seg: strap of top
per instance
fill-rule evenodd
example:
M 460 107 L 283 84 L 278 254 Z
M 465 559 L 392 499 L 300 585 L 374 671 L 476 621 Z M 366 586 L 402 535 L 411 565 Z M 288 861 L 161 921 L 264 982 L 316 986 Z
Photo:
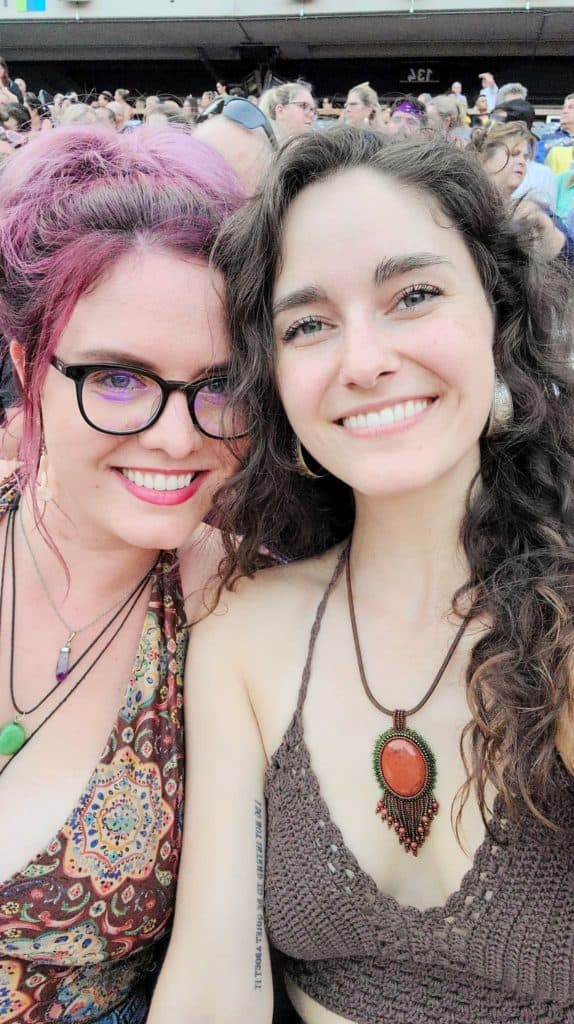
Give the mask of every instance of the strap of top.
M 333 573 L 318 606 L 310 635 L 308 649 L 298 698 L 296 714 L 300 717 L 307 693 L 311 672 L 313 656 L 316 643 L 327 604 L 330 597 L 342 572 L 350 544 L 350 540 L 344 546 L 339 556 Z

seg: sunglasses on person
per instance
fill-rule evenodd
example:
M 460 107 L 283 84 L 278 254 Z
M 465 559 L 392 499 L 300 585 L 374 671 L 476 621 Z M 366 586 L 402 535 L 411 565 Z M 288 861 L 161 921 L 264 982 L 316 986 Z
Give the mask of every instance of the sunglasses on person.
M 277 149 L 277 141 L 272 128 L 266 116 L 256 105 L 241 97 L 233 96 L 221 96 L 216 99 L 204 110 L 198 116 L 196 120 L 197 124 L 204 122 L 215 116 L 222 115 L 250 130 L 262 128 L 273 147 Z
M 196 428 L 207 437 L 220 440 L 234 440 L 245 436 L 249 433 L 245 416 L 232 402 L 227 377 L 221 373 L 192 382 L 168 381 L 150 371 L 124 365 L 102 363 L 92 364 L 67 364 L 54 356 L 50 361 L 52 367 L 75 383 L 78 407 L 85 422 L 98 432 L 114 435 L 128 435 L 140 433 L 152 427 L 162 414 L 172 392 L 180 391 L 185 394 L 191 418 Z

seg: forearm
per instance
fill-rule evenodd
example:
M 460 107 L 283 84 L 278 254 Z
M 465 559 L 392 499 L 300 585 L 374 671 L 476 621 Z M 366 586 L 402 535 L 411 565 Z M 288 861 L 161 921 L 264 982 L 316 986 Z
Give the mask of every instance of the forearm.
M 271 1024 L 273 1007 L 271 971 L 263 918 L 265 823 L 263 784 L 265 757 L 250 701 L 241 682 L 235 682 L 231 668 L 218 662 L 225 657 L 226 644 L 210 639 L 218 620 L 213 617 L 197 627 L 189 650 L 185 694 L 188 729 L 184 834 L 173 929 L 169 949 L 158 981 L 147 1024 Z

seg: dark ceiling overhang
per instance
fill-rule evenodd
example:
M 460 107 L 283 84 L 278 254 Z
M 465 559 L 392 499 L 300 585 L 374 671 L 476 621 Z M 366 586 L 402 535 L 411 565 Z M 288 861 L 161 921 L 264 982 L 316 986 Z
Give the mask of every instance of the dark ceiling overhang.
M 574 56 L 574 7 L 539 10 L 482 8 L 475 3 L 464 10 L 406 14 L 387 13 L 311 14 L 308 6 L 294 3 L 295 15 L 230 18 L 173 17 L 160 19 L 90 18 L 88 3 L 70 4 L 71 18 L 52 19 L 25 15 L 16 20 L 0 16 L 0 51 L 9 60 L 56 60 L 73 55 L 75 60 L 117 59 L 198 60 L 242 60 L 252 47 L 277 47 L 281 57 L 287 60 L 310 60 L 377 57 L 406 58 L 431 54 L 435 58 L 450 56 Z

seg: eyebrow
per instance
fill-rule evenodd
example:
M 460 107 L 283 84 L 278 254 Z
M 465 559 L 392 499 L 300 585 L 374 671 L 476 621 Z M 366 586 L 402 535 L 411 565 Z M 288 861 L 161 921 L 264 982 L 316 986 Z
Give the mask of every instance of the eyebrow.
M 411 271 L 438 265 L 450 265 L 450 261 L 445 257 L 429 252 L 419 252 L 403 256 L 393 257 L 380 261 L 375 269 L 374 280 L 375 285 L 379 286 L 392 278 Z
M 447 258 L 434 253 L 426 252 L 419 252 L 403 256 L 391 257 L 382 260 L 377 264 L 374 274 L 374 285 L 379 286 L 392 278 L 409 272 L 427 267 L 441 265 L 451 265 Z M 275 303 L 272 312 L 274 318 L 281 313 L 300 306 L 326 300 L 326 293 L 321 289 L 315 286 L 306 286 L 289 293 Z
M 309 304 L 325 300 L 326 296 L 325 292 L 314 286 L 307 286 L 290 292 L 276 303 L 274 304 L 272 312 L 273 316 L 276 316 L 283 312 L 302 305 Z
M 139 358 L 134 358 L 133 353 L 125 353 L 117 350 L 101 349 L 93 349 L 81 353 L 82 361 L 108 364 L 131 367 L 156 374 L 158 376 L 162 376 L 159 372 L 157 365 L 149 361 Z M 198 369 L 194 376 L 193 380 L 226 375 L 229 371 L 229 365 L 227 361 L 220 364 L 211 364 Z

